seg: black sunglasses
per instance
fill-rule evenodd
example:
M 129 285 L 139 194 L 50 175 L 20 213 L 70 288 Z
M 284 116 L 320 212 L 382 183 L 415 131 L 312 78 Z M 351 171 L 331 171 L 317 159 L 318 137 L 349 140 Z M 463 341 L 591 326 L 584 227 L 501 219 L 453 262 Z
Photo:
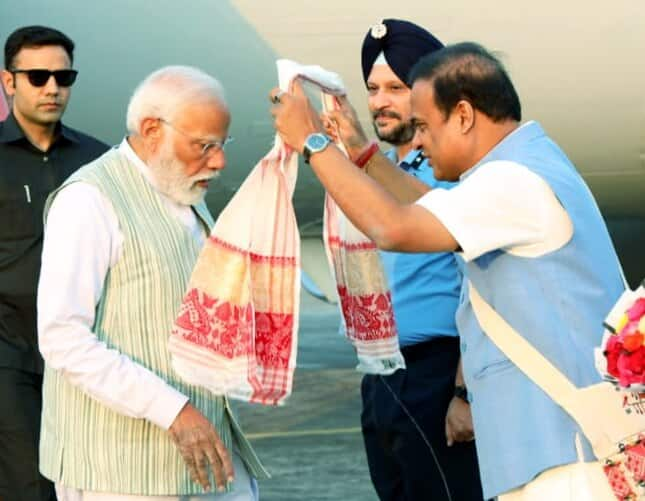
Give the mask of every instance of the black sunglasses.
M 51 71 L 44 69 L 15 69 L 10 72 L 14 74 L 19 73 L 26 73 L 29 81 L 34 87 L 41 87 L 47 84 L 49 78 L 53 75 L 57 84 L 62 87 L 69 87 L 75 82 L 78 72 L 77 70 L 68 69 Z

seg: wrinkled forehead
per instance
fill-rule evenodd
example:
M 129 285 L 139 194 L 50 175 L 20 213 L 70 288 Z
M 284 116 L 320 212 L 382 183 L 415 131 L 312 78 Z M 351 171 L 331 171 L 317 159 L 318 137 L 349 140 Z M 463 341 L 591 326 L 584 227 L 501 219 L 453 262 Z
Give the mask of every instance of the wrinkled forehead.
M 199 137 L 220 139 L 227 134 L 231 120 L 231 116 L 227 105 L 215 97 L 205 97 L 188 103 L 179 109 L 175 117 L 174 122 L 177 126 L 181 127 L 187 132 Z

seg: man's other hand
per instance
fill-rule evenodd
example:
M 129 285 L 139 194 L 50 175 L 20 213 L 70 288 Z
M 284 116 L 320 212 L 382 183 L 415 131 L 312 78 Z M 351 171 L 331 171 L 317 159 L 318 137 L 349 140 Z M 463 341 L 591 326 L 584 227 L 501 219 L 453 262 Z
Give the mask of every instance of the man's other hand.
M 311 104 L 303 89 L 302 84 L 297 80 L 292 83 L 292 92 L 284 92 L 277 88 L 272 89 L 269 95 L 269 99 L 272 103 L 270 112 L 274 118 L 274 127 L 284 142 L 300 153 L 303 152 L 305 141 L 310 134 L 324 131 L 324 127 L 316 110 Z
M 224 491 L 227 482 L 232 482 L 234 478 L 232 459 L 212 424 L 207 420 L 205 416 L 188 402 L 182 409 L 169 429 L 170 436 L 178 448 L 188 468 L 193 481 L 202 485 L 207 492 L 210 488 L 208 469 L 209 464 L 214 476 L 218 491 Z
M 466 442 L 474 439 L 474 434 L 471 410 L 469 404 L 460 398 L 454 396 L 449 405 L 448 410 L 446 415 L 445 428 L 446 437 L 448 446 L 452 446 L 456 442 Z
M 333 110 L 323 115 L 323 121 L 327 134 L 336 141 L 341 141 L 345 148 L 351 160 L 354 161 L 362 153 L 369 143 L 355 110 L 350 103 L 346 96 L 341 96 L 337 98 L 340 108 L 336 110 Z

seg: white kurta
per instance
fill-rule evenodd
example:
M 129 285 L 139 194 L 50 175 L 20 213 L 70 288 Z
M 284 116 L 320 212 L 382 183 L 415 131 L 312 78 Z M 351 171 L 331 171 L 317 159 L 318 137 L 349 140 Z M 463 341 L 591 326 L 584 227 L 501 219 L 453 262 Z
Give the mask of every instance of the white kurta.
M 56 196 L 48 215 L 38 294 L 38 327 L 40 351 L 49 366 L 64 373 L 67 379 L 107 407 L 128 416 L 146 419 L 167 430 L 188 399 L 148 369 L 98 340 L 92 331 L 95 318 L 95 309 L 101 296 L 105 278 L 108 272 L 117 262 L 121 254 L 123 238 L 116 215 L 109 200 L 94 186 L 87 183 L 77 182 L 66 187 Z M 200 246 L 206 236 L 190 206 L 180 205 L 161 195 L 170 210 L 190 229 Z M 153 179 L 149 170 L 124 139 L 119 148 L 142 173 L 147 180 Z M 84 224 L 68 225 L 70 219 L 88 222 Z M 67 282 L 61 283 L 61 277 L 68 278 Z M 72 248 L 75 255 L 69 255 Z M 85 208 L 79 213 L 78 207 Z M 61 273 L 67 267 L 69 271 Z

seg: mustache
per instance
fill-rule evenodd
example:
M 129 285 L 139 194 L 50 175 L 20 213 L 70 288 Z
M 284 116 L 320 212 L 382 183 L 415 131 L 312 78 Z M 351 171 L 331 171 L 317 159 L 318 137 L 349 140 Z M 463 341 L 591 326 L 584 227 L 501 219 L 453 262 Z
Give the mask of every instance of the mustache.
M 220 171 L 216 171 L 209 175 L 197 175 L 189 179 L 194 183 L 202 181 L 209 181 L 217 179 L 220 175 Z
M 373 120 L 377 120 L 377 119 L 382 117 L 385 118 L 392 118 L 399 119 L 403 118 L 397 113 L 393 111 L 385 110 L 379 110 L 372 113 Z

